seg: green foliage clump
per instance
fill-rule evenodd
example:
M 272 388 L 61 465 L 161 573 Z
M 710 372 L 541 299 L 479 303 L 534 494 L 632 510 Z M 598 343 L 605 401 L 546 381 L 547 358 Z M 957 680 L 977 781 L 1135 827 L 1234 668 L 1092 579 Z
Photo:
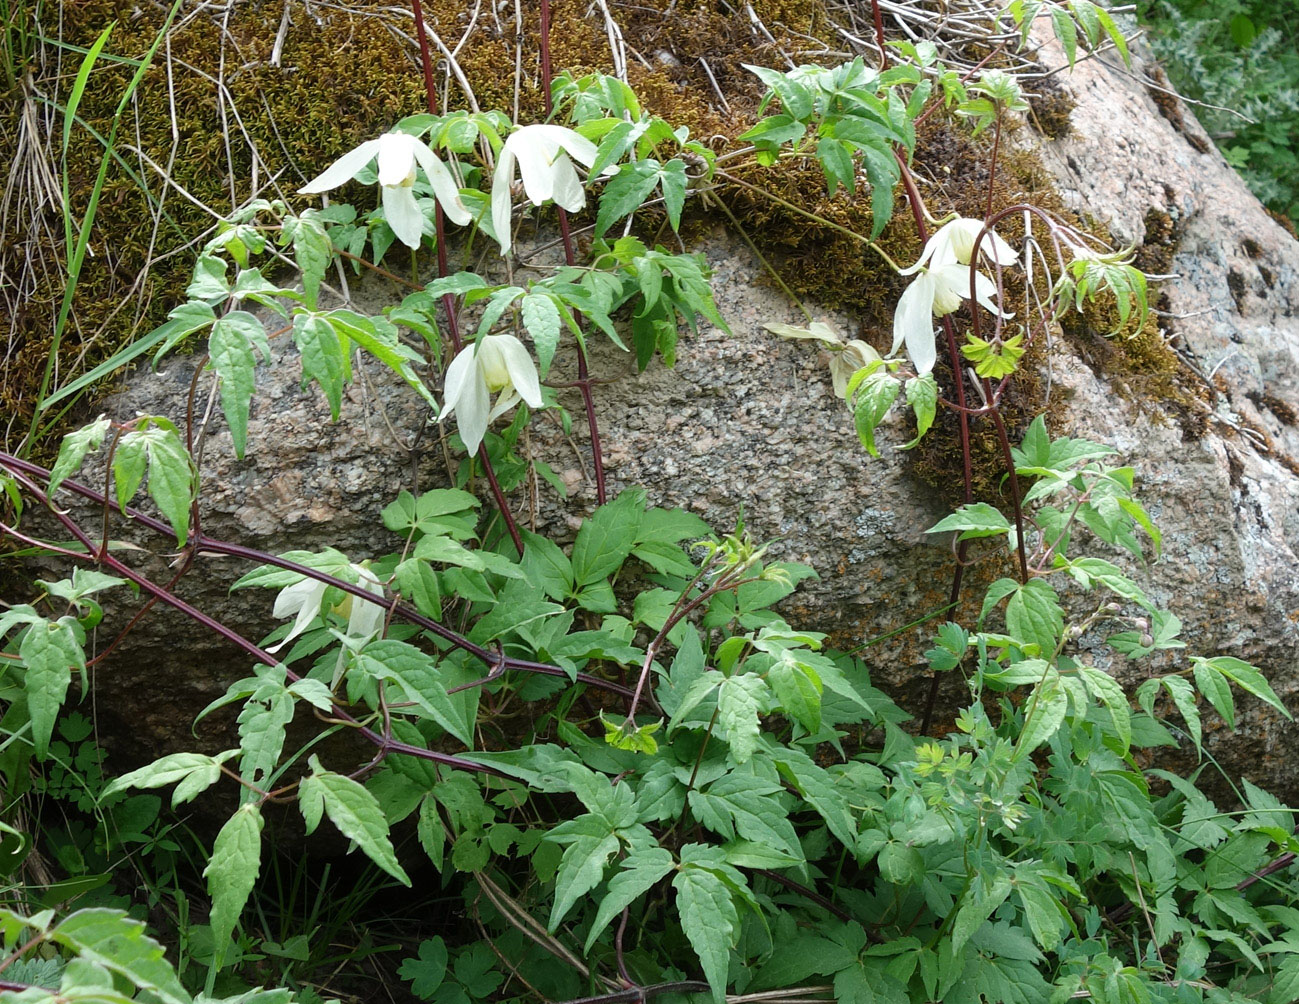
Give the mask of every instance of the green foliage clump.
M 1299 9 L 1294 2 L 1264 3 L 1247 0 L 1145 0 L 1137 6 L 1140 16 L 1150 27 L 1149 39 L 1177 90 L 1198 102 L 1193 111 L 1228 160 L 1240 171 L 1252 190 L 1270 209 L 1293 219 L 1299 216 L 1299 152 L 1299 40 L 1295 35 Z

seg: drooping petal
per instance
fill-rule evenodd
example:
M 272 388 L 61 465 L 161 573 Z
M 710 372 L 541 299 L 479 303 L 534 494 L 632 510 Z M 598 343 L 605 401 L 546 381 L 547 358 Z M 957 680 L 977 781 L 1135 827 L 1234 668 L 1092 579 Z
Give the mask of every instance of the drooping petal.
M 356 638 L 367 638 L 379 631 L 383 623 L 386 612 L 386 606 L 349 594 L 352 601 L 350 614 L 347 627 L 347 635 Z M 385 598 L 384 588 L 377 578 L 364 566 L 354 564 L 350 566 L 358 573 L 360 585 L 381 600 Z
M 958 309 L 969 294 L 970 270 L 968 266 L 957 264 L 946 264 L 933 266 L 928 273 L 933 284 L 933 293 L 932 312 L 934 316 L 944 316 Z
M 444 380 L 444 405 L 438 417 L 439 422 L 443 420 L 454 410 L 465 393 L 472 377 L 477 368 L 472 344 L 461 350 L 447 367 Z
M 514 388 L 510 387 L 500 394 L 495 405 L 491 409 L 487 417 L 488 424 L 514 407 L 520 400 L 520 396 Z
M 904 343 L 909 343 L 909 333 L 915 331 L 924 331 L 932 334 L 933 322 L 934 278 L 927 272 L 917 277 L 904 291 L 899 300 L 894 317 L 894 339 L 891 353 L 896 353 Z
M 508 254 L 511 246 L 511 212 L 512 204 L 510 191 L 515 163 L 515 157 L 507 142 L 498 156 L 491 192 L 491 208 L 493 228 L 501 245 L 502 256 Z
M 979 248 L 980 254 L 987 257 L 994 263 L 1004 267 L 1015 263 L 1018 259 L 1018 254 L 1011 245 L 993 231 L 989 231 L 984 237 Z
M 349 181 L 379 153 L 380 141 L 376 139 L 364 142 L 345 154 L 309 183 L 298 190 L 299 194 L 318 194 L 340 186 Z
M 475 455 L 489 425 L 490 399 L 487 385 L 473 344 L 463 348 L 448 368 L 445 383 L 446 402 L 438 420 L 445 419 L 453 409 L 457 419 L 457 428 L 470 456 Z
M 383 206 L 387 223 L 400 241 L 412 249 L 419 249 L 426 219 L 419 207 L 412 188 L 405 185 L 386 185 L 381 188 Z
M 386 133 L 379 138 L 378 163 L 378 179 L 380 184 L 384 186 L 400 185 L 409 179 L 415 167 L 414 145 L 420 141 L 405 133 Z
M 990 312 L 998 315 L 1004 319 L 1008 319 L 1014 316 L 1013 313 L 1004 313 L 999 310 L 995 300 L 997 293 L 997 287 L 993 281 L 981 273 L 975 272 L 975 283 L 976 299 L 978 303 Z M 968 294 L 968 284 L 966 290 Z
M 415 140 L 412 149 L 413 155 L 422 168 L 447 219 L 459 226 L 464 226 L 472 220 L 472 215 L 462 202 L 458 189 L 450 172 L 438 157 L 422 142 Z
M 531 132 L 539 127 L 526 127 L 510 136 L 506 143 L 513 151 L 518 161 L 519 171 L 528 200 L 534 205 L 540 206 L 553 197 L 553 173 L 552 162 L 560 153 L 559 149 L 548 143 L 544 137 Z
M 572 163 L 567 156 L 561 153 L 552 166 L 552 176 L 553 186 L 552 199 L 558 205 L 571 212 L 579 212 L 585 205 L 585 192 L 581 181 Z
M 937 352 L 935 330 L 931 321 L 924 329 L 914 329 L 907 333 L 906 343 L 907 353 L 918 376 L 923 376 L 931 372 L 935 364 Z
M 519 339 L 511 335 L 495 336 L 495 343 L 505 363 L 510 379 L 511 385 L 517 393 L 530 407 L 537 408 L 543 404 L 537 369 L 531 355 Z
M 592 142 L 573 130 L 557 126 L 550 126 L 554 143 L 565 150 L 573 158 L 588 168 L 592 166 L 598 154 L 598 147 Z
M 288 635 L 280 642 L 265 650 L 269 653 L 277 652 L 307 629 L 319 614 L 327 587 L 325 583 L 312 578 L 304 578 L 303 580 L 286 587 L 277 595 L 273 609 L 273 615 L 279 619 L 296 612 L 295 621 Z
M 928 240 L 920 257 L 915 263 L 907 268 L 899 270 L 900 275 L 908 276 L 916 273 L 925 267 L 933 257 L 938 246 L 938 234 Z

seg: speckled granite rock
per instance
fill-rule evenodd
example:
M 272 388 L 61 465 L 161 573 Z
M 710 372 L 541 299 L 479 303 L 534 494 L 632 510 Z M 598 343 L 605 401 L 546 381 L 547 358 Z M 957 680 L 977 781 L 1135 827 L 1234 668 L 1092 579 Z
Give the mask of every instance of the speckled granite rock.
M 1165 558 L 1149 578 L 1157 598 L 1182 617 L 1193 651 L 1234 654 L 1263 665 L 1288 703 L 1299 698 L 1299 468 L 1299 321 L 1299 245 L 1268 216 L 1210 146 L 1188 112 L 1178 131 L 1133 77 L 1087 60 L 1064 83 L 1078 101 L 1068 139 L 1032 141 L 1073 206 L 1106 221 L 1121 238 L 1140 242 L 1149 209 L 1166 211 L 1181 230 L 1173 278 L 1163 286 L 1182 351 L 1218 389 L 1204 435 L 1188 439 L 1178 424 L 1117 395 L 1082 360 L 1056 358 L 1053 393 L 1067 395 L 1068 432 L 1114 444 L 1138 465 L 1143 496 L 1165 532 Z M 911 477 L 900 423 L 883 429 L 884 456 L 871 462 L 858 447 L 844 406 L 832 396 L 823 354 L 809 343 L 782 342 L 761 329 L 764 322 L 802 320 L 760 278 L 760 266 L 741 242 L 718 231 L 700 245 L 712 265 L 719 306 L 733 335 L 707 329 L 683 343 L 679 365 L 636 375 L 631 359 L 607 346 L 596 351 L 593 375 L 616 381 L 599 389 L 597 401 L 612 487 L 644 484 L 657 505 L 683 505 L 725 530 L 741 510 L 758 538 L 778 537 L 777 552 L 815 567 L 822 579 L 804 584 L 785 608 L 792 621 L 832 633 L 840 645 L 852 648 L 933 611 L 945 602 L 952 562 L 946 543 L 923 534 L 946 509 Z M 377 513 L 401 488 L 425 489 L 447 483 L 447 466 L 424 405 L 371 364 L 346 395 L 342 422 L 331 426 L 323 398 L 297 389 L 300 369 L 291 347 L 278 346 L 272 363 L 259 369 L 246 461 L 233 460 L 228 436 L 218 425 L 203 456 L 206 531 L 271 551 L 335 545 L 358 560 L 394 547 Z M 187 715 L 248 669 L 242 659 L 165 614 L 148 620 L 97 677 L 100 714 L 117 715 L 145 759 L 187 731 Z M 1214 736 L 1216 756 L 1266 785 L 1299 797 L 1288 763 L 1299 750 L 1299 731 L 1242 700 L 1244 727 L 1236 737 Z M 562 507 L 543 491 L 535 519 L 563 540 L 594 501 L 581 458 L 549 416 L 535 422 L 531 445 L 572 487 L 570 501 Z M 226 585 L 245 569 L 226 559 L 205 559 L 182 586 L 185 595 L 254 636 L 268 625 L 270 595 L 226 594 Z M 178 358 L 154 374 L 142 372 L 106 407 L 119 416 L 142 410 L 182 415 L 193 362 Z M 922 633 L 912 630 L 868 651 L 878 680 L 913 698 L 925 687 Z M 166 708 L 144 710 L 133 697 L 157 692 L 158 666 L 166 666 Z M 1001 571 L 983 564 L 973 570 L 970 591 Z M 841 332 L 855 333 L 851 318 L 825 315 Z M 1117 666 L 1129 683 L 1145 668 Z M 586 443 L 580 422 L 574 422 L 578 450 Z

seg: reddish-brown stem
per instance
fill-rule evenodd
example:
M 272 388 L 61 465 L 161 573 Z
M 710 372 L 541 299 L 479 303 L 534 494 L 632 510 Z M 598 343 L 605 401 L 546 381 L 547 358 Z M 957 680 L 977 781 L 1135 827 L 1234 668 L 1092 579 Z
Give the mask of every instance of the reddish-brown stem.
M 581 394 L 587 419 L 591 443 L 593 468 L 596 485 L 597 504 L 602 505 L 607 501 L 607 491 L 598 424 L 594 406 L 585 347 L 580 341 L 577 346 L 578 358 L 578 379 L 574 382 Z M 540 30 L 539 41 L 544 107 L 548 117 L 553 108 L 551 89 L 552 72 L 549 36 L 550 28 L 550 0 L 540 0 Z M 557 207 L 558 217 L 566 263 L 572 267 L 577 261 L 567 211 L 562 207 Z M 577 314 L 575 319 L 581 324 L 581 315 Z
M 437 92 L 433 74 L 433 65 L 420 0 L 411 0 L 426 91 L 427 110 L 431 114 L 437 115 Z M 481 454 L 478 458 L 488 482 L 495 502 L 516 550 L 522 555 L 523 545 L 518 527 L 497 478 L 485 445 L 480 445 Z M 441 205 L 437 203 L 435 210 L 436 251 L 439 277 L 445 277 L 448 272 L 444 215 Z M 448 293 L 442 298 L 453 349 L 457 354 L 462 347 L 458 324 L 457 306 L 454 297 Z

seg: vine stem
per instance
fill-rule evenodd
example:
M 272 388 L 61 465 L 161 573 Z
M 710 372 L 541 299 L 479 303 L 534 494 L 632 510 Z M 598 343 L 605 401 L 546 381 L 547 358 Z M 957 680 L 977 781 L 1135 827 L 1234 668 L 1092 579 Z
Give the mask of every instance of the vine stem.
M 592 451 L 593 470 L 596 484 L 597 504 L 604 505 L 607 500 L 607 489 L 598 423 L 593 401 L 587 356 L 584 342 L 579 340 L 577 347 L 578 357 L 578 378 L 574 383 L 579 388 L 587 418 Z M 544 107 L 548 118 L 553 110 L 553 100 L 551 92 L 552 72 L 550 42 L 550 0 L 541 0 L 539 44 Z M 576 265 L 576 256 L 567 211 L 561 206 L 556 206 L 566 262 L 570 267 Z M 577 314 L 574 319 L 581 324 L 581 315 Z
M 454 631 L 398 601 L 389 605 L 393 614 L 423 629 L 491 666 L 493 671 L 477 683 L 490 682 L 509 669 L 541 675 L 570 678 L 570 674 L 559 666 L 506 657 L 476 644 Z M 223 541 L 202 534 L 191 537 L 190 549 L 195 553 L 222 554 L 291 571 L 339 589 L 351 595 L 373 602 L 377 597 L 361 586 L 283 558 L 245 546 Z M 0 451 L 0 468 L 48 480 L 49 470 Z M 129 506 L 123 511 L 129 519 L 163 536 L 173 536 L 172 530 L 164 523 Z M 620 684 L 588 674 L 578 672 L 577 681 L 629 698 L 633 692 Z M 60 486 L 97 504 L 104 504 L 105 496 L 97 490 L 72 479 L 65 479 Z M 61 550 L 66 556 L 83 560 L 88 556 L 69 550 Z M 53 510 L 52 502 L 37 490 L 34 494 Z
M 433 115 L 437 115 L 437 91 L 433 73 L 433 63 L 422 8 L 421 0 L 411 0 L 421 64 L 425 85 L 427 111 Z M 485 444 L 480 444 L 480 454 L 478 458 L 498 509 L 517 552 L 522 555 L 524 550 L 520 532 L 498 480 Z M 435 223 L 438 275 L 441 279 L 448 274 L 444 212 L 439 202 L 435 204 Z M 463 346 L 458 323 L 458 310 L 454 296 L 448 292 L 442 298 L 448 329 L 454 352 L 459 353 Z

